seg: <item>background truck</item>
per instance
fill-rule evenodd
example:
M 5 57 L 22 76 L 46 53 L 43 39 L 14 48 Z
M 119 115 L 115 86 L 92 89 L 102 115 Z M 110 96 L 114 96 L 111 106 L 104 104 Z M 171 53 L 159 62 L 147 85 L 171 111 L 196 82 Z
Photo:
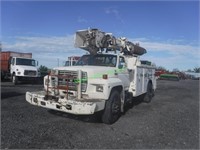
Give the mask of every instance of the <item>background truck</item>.
M 94 114 L 96 112 L 100 112 L 102 122 L 109 124 L 116 122 L 124 110 L 124 107 L 132 102 L 134 98 L 140 95 L 144 95 L 144 102 L 150 102 L 154 94 L 156 88 L 155 65 L 148 61 L 141 61 L 139 56 L 144 54 L 147 51 L 138 44 L 134 44 L 125 38 L 116 38 L 109 33 L 103 32 L 97 29 L 89 29 L 87 30 L 80 30 L 76 32 L 75 42 L 75 46 L 87 51 L 91 54 L 84 55 L 79 59 L 75 66 L 61 67 L 54 68 L 49 75 L 44 77 L 44 91 L 32 92 L 26 92 L 26 99 L 30 104 L 46 108 L 78 115 Z
M 71 56 L 69 57 L 68 58 L 66 62 L 65 61 L 65 66 L 74 66 L 76 63 L 80 58 L 80 56 Z
M 37 68 L 38 62 L 33 59 L 32 58 L 32 53 L 22 53 L 10 51 L 1 51 L 0 55 L 1 61 L 1 79 L 7 78 L 11 78 L 13 84 L 17 84 L 19 81 L 32 80 L 37 80 L 39 76 L 38 70 Z

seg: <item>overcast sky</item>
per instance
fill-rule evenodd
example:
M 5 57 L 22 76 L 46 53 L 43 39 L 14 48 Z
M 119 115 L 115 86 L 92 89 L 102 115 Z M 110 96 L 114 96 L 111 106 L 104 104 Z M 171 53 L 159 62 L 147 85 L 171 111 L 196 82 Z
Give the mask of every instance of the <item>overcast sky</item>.
M 158 66 L 162 66 L 170 70 L 177 68 L 181 70 L 185 70 L 200 66 L 199 62 L 200 58 L 199 45 L 199 1 L 166 1 L 162 2 L 158 1 L 108 1 L 98 2 L 86 1 L 82 2 L 78 1 L 72 2 L 74 1 L 34 1 L 30 2 L 22 1 L 2 1 L 1 6 L 1 35 L 3 51 L 7 51 L 32 52 L 35 59 L 39 61 L 39 64 L 52 68 L 58 66 L 58 59 L 61 66 L 68 56 L 84 54 L 86 51 L 80 49 L 74 48 L 74 34 L 77 30 L 90 28 L 98 28 L 103 31 L 113 33 L 114 36 L 119 37 L 126 37 L 133 42 L 139 42 L 141 46 L 147 49 L 147 53 L 140 57 L 143 59 L 153 61 Z

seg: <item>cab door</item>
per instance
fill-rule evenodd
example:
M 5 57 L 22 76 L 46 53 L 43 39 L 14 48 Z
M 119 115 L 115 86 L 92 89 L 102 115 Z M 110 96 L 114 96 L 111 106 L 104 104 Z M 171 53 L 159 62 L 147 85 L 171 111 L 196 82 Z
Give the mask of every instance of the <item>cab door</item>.
M 116 73 L 118 74 L 118 77 L 122 82 L 124 86 L 124 89 L 127 90 L 128 90 L 130 84 L 129 75 L 125 61 L 125 58 L 121 56 L 119 56 L 117 69 Z
M 16 58 L 11 58 L 10 65 L 10 73 L 13 74 L 11 73 L 15 72 L 15 70 L 16 64 L 15 66 L 16 62 Z

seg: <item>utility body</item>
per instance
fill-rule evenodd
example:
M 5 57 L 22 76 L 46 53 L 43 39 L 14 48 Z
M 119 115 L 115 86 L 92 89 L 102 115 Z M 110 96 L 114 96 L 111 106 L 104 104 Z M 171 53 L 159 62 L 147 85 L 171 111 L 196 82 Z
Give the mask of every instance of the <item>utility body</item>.
M 119 53 L 115 53 L 115 49 L 111 50 L 111 46 L 107 45 L 103 48 L 109 47 L 106 52 L 102 52 L 102 46 L 99 50 L 91 44 L 85 46 L 83 40 L 87 41 L 84 36 L 78 36 L 84 32 L 84 34 L 91 34 L 92 31 L 96 31 L 93 35 L 97 40 L 102 41 L 97 32 L 98 30 L 81 30 L 76 33 L 76 38 L 75 45 L 90 52 L 90 54 L 84 55 L 79 59 L 75 66 L 61 67 L 54 68 L 49 75 L 44 77 L 44 91 L 32 92 L 26 92 L 26 100 L 30 103 L 34 105 L 65 112 L 73 114 L 82 115 L 94 114 L 96 112 L 101 112 L 101 118 L 104 123 L 111 124 L 117 121 L 123 111 L 126 104 L 130 104 L 134 98 L 140 95 L 144 95 L 144 102 L 150 102 L 156 88 L 155 65 L 148 61 L 141 61 L 138 55 L 135 55 L 134 52 L 124 52 L 123 49 Z M 145 52 L 143 48 L 141 48 L 140 54 Z M 121 47 L 118 43 L 115 47 Z M 106 41 L 110 43 L 110 39 Z
M 33 59 L 32 58 L 32 53 L 24 53 L 8 51 L 1 51 L 1 79 L 8 78 L 9 78 L 12 80 L 13 84 L 17 84 L 19 81 L 32 80 L 36 80 L 39 76 L 37 65 L 38 62 Z

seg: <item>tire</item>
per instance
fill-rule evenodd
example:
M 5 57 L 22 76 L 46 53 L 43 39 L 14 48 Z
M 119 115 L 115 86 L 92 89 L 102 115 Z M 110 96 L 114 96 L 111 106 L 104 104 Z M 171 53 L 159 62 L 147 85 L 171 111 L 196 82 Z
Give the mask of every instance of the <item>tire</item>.
M 5 76 L 3 72 L 1 72 L 1 80 L 4 80 Z
M 18 84 L 18 77 L 14 75 L 16 74 L 13 74 L 12 78 L 12 82 L 15 86 L 16 85 Z
M 144 97 L 143 101 L 146 103 L 150 103 L 152 99 L 153 95 L 154 97 L 154 92 L 152 83 L 150 81 L 147 86 L 147 92 Z
M 108 100 L 106 102 L 104 110 L 102 116 L 102 122 L 106 124 L 112 124 L 118 120 L 121 114 L 121 106 L 120 93 L 118 91 L 114 90 L 115 91 L 112 91 L 110 96 Z

